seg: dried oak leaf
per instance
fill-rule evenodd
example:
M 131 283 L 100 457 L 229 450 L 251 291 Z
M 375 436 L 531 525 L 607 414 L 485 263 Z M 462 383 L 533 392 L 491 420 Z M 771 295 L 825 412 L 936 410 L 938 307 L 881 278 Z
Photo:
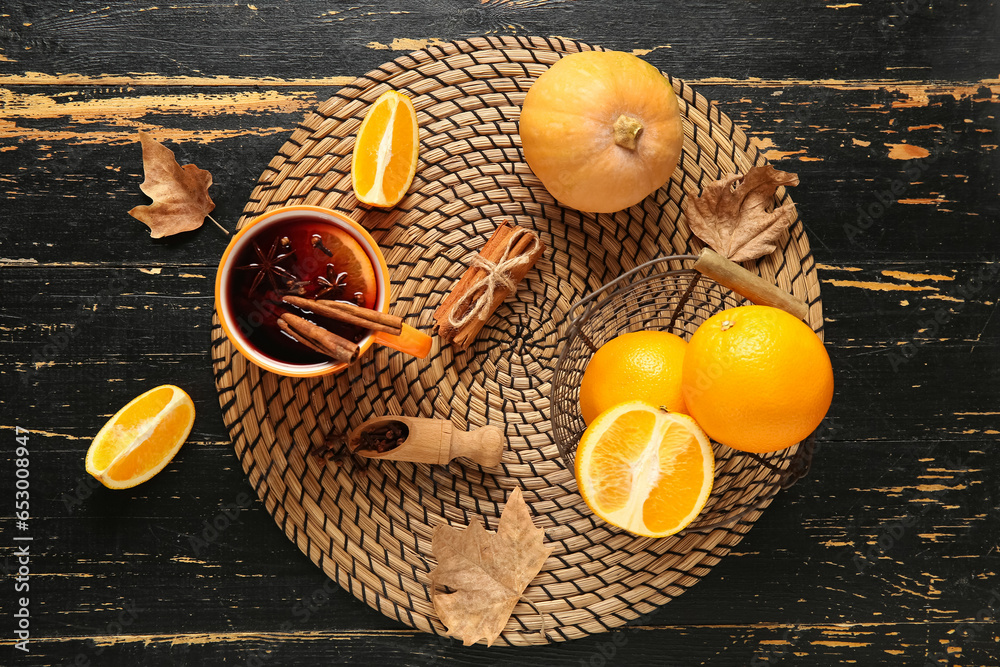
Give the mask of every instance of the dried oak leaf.
M 212 183 L 212 174 L 191 164 L 181 167 L 177 162 L 172 151 L 145 132 L 140 131 L 145 179 L 139 188 L 154 201 L 152 205 L 135 207 L 129 211 L 130 215 L 149 226 L 153 239 L 199 228 L 215 206 L 207 191 Z
M 484 637 L 490 646 L 499 636 L 525 588 L 536 575 L 554 548 L 543 546 L 544 530 L 533 526 L 530 513 L 519 488 L 515 488 L 508 499 L 500 519 L 496 534 L 487 532 L 478 517 L 463 531 L 444 525 L 436 526 L 432 539 L 432 552 L 437 559 L 437 567 L 430 572 L 433 604 L 440 619 L 446 626 L 449 634 L 462 639 L 464 645 L 469 646 Z M 443 592 L 442 588 L 449 588 L 454 592 Z
M 800 182 L 796 174 L 780 171 L 767 165 L 750 168 L 745 175 L 734 174 L 706 185 L 700 197 L 686 197 L 683 208 L 690 229 L 714 250 L 735 262 L 757 259 L 774 251 L 781 234 L 795 221 L 795 205 L 789 202 L 772 210 L 774 193 L 779 186 L 795 186 Z

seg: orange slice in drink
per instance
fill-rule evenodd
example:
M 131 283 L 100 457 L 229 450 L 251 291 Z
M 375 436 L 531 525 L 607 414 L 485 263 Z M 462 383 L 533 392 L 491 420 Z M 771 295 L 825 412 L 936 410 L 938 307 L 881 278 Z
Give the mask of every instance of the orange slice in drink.
M 354 191 L 360 201 L 367 204 L 383 207 L 393 206 L 401 200 L 410 186 L 416 171 L 419 143 L 418 128 L 415 110 L 409 96 L 391 90 L 382 94 L 372 105 L 358 131 L 352 159 L 352 179 Z
M 331 295 L 324 295 L 323 298 L 334 298 L 355 303 L 368 308 L 374 308 L 377 294 L 377 286 L 375 269 L 370 258 L 357 240 L 344 230 L 327 226 L 318 225 L 305 230 L 310 237 L 319 235 L 324 251 L 316 252 L 315 248 L 296 247 L 298 257 L 314 257 L 317 268 L 315 272 L 303 274 L 302 278 L 316 284 L 320 276 L 333 280 L 325 271 L 328 264 L 332 264 L 336 271 L 336 280 L 344 280 L 351 290 L 334 290 Z M 313 249 L 312 255 L 306 254 Z
M 630 401 L 613 406 L 598 416 L 584 432 L 576 452 L 576 475 L 581 495 L 595 514 L 610 523 L 638 535 L 653 537 L 665 537 L 678 532 L 691 523 L 702 510 L 710 495 L 714 474 L 714 459 L 710 441 L 694 420 L 686 415 L 669 412 L 643 401 Z
M 108 488 L 117 489 L 130 488 L 149 479 L 165 467 L 184 443 L 193 425 L 195 411 L 193 402 L 183 390 L 173 385 L 163 385 L 138 396 L 115 414 L 102 428 L 92 442 L 86 457 L 86 470 Z

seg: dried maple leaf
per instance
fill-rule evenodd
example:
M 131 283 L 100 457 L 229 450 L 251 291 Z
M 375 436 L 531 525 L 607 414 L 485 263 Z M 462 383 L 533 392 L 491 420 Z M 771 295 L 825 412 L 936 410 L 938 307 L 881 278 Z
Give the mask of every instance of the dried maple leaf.
M 140 131 L 145 179 L 139 188 L 154 201 L 152 205 L 135 207 L 129 211 L 130 215 L 149 226 L 154 239 L 196 229 L 202 225 L 206 216 L 214 209 L 215 205 L 207 192 L 213 181 L 210 173 L 191 164 L 179 166 L 172 151 L 145 132 Z
M 735 262 L 757 259 L 774 251 L 781 234 L 795 221 L 795 205 L 790 202 L 772 210 L 774 193 L 779 186 L 795 186 L 800 182 L 796 174 L 780 171 L 767 165 L 750 168 L 745 175 L 734 174 L 706 185 L 700 197 L 686 197 L 683 207 L 690 229 L 713 249 Z
M 536 575 L 554 548 L 543 546 L 544 530 L 533 526 L 529 511 L 519 488 L 515 488 L 506 502 L 496 533 L 487 533 L 478 517 L 463 531 L 444 525 L 436 526 L 432 539 L 432 552 L 437 559 L 437 567 L 430 573 L 434 608 L 450 634 L 461 639 L 466 647 L 484 637 L 490 646 L 500 634 L 525 588 Z M 444 587 L 450 588 L 454 592 L 443 592 Z

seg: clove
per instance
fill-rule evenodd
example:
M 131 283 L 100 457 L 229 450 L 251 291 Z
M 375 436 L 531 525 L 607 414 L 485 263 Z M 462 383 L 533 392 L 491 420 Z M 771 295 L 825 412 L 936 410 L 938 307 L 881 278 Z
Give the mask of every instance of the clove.
M 372 452 L 381 454 L 390 451 L 403 444 L 409 435 L 409 429 L 405 423 L 397 421 L 389 421 L 380 424 L 374 428 L 363 432 L 358 436 L 358 445 L 354 452 Z
M 351 463 L 351 469 L 363 476 L 367 463 L 365 458 L 356 456 L 346 447 L 347 439 L 346 434 L 335 430 L 328 433 L 322 445 L 312 448 L 311 453 L 315 456 L 319 463 L 331 463 L 338 468 L 342 468 Z
M 320 250 L 329 257 L 332 257 L 333 254 L 331 250 L 324 245 L 321 234 L 313 234 L 311 237 L 311 242 L 313 246 Z

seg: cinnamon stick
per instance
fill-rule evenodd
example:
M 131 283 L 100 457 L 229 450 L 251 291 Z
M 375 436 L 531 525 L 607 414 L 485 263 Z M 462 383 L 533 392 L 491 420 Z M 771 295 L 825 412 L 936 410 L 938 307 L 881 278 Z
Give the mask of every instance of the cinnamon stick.
M 448 322 L 449 316 L 456 304 L 465 302 L 468 291 L 480 282 L 486 272 L 482 267 L 474 266 L 467 270 L 452 291 L 435 311 L 433 317 L 438 322 L 437 329 L 440 336 L 448 341 L 454 334 L 454 329 Z M 514 233 L 514 228 L 506 219 L 497 228 L 480 251 L 479 255 L 485 259 L 494 263 L 499 260 L 506 246 L 510 235 Z M 475 301 L 477 295 L 473 293 L 472 298 L 468 299 L 470 303 Z
M 277 326 L 292 339 L 317 353 L 327 356 L 326 352 L 310 342 L 307 338 L 295 333 L 285 320 L 279 318 L 277 321 Z
M 358 345 L 305 319 L 290 313 L 284 313 L 278 320 L 278 326 L 295 339 L 311 349 L 340 362 L 352 362 L 358 357 L 359 351 Z
M 457 331 L 452 342 L 464 350 L 474 341 L 485 324 L 487 319 L 473 318 Z M 517 267 L 511 272 L 510 276 L 515 285 L 519 283 L 533 266 L 544 250 L 544 245 L 540 241 L 527 263 Z M 516 243 L 510 254 L 513 258 L 524 255 L 535 243 L 535 237 L 531 234 L 523 234 Z M 509 294 L 509 290 L 501 288 L 495 291 L 489 310 L 491 316 Z
M 511 292 L 508 285 L 494 285 L 490 302 L 483 311 L 468 319 L 458 327 L 453 326 L 452 321 L 459 321 L 473 308 L 488 288 L 490 268 L 473 265 L 462 277 L 449 295 L 435 311 L 436 331 L 443 340 L 464 349 L 468 347 L 496 309 Z M 534 233 L 505 221 L 500 224 L 480 251 L 479 256 L 492 266 L 528 256 L 527 261 L 514 261 L 512 266 L 504 272 L 515 286 L 524 277 L 544 251 L 544 246 Z M 508 254 L 507 250 L 514 234 L 520 234 Z
M 402 331 L 402 318 L 375 310 L 343 302 L 323 300 L 315 300 L 294 296 L 284 296 L 283 301 L 297 307 L 337 321 L 358 326 L 363 328 L 395 335 L 400 335 Z

